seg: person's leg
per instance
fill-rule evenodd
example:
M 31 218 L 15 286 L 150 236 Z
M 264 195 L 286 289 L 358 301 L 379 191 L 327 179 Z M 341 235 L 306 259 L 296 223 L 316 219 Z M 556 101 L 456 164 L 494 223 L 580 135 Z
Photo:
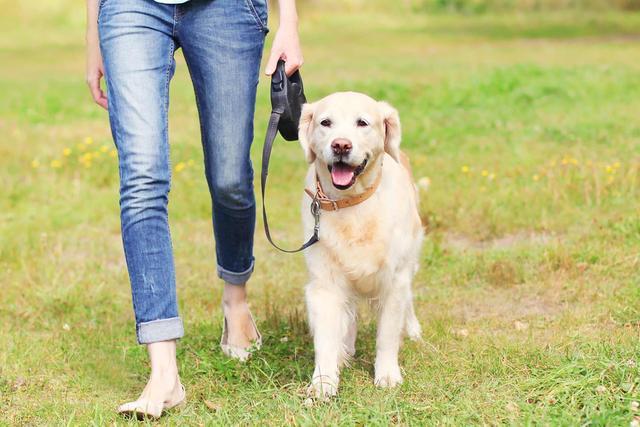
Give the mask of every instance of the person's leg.
M 200 118 L 206 175 L 212 199 L 213 210 L 212 214 L 219 276 L 226 282 L 223 303 L 228 329 L 228 344 L 245 348 L 258 337 L 247 306 L 245 285 L 253 270 L 253 236 L 255 224 L 255 202 L 253 188 L 253 171 L 250 158 L 250 149 L 253 138 L 253 119 L 260 63 L 266 31 L 267 8 L 265 0 L 238 1 L 234 0 L 192 1 L 178 7 L 177 32 L 194 85 Z
M 174 6 L 161 5 L 149 0 L 102 1 L 99 16 L 100 44 L 104 62 L 111 127 L 119 158 L 121 223 L 124 251 L 130 277 L 138 343 L 148 345 L 152 371 L 150 380 L 141 397 L 151 402 L 173 401 L 181 392 L 175 356 L 176 340 L 183 336 L 183 325 L 178 313 L 173 255 L 167 215 L 167 208 L 170 179 L 169 151 L 167 133 L 168 87 L 175 66 L 173 58 L 175 47 L 173 36 Z

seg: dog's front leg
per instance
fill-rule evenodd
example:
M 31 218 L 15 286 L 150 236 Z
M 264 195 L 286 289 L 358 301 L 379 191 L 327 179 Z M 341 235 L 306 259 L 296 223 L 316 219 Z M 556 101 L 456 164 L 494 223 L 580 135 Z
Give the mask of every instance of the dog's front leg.
M 346 356 L 343 343 L 349 323 L 348 305 L 346 295 L 338 286 L 328 283 L 311 282 L 306 288 L 306 299 L 309 317 L 310 328 L 314 338 L 315 360 L 315 368 L 309 390 L 310 395 L 320 398 L 336 395 L 339 381 L 339 364 Z
M 380 301 L 377 332 L 375 371 L 375 384 L 380 387 L 394 387 L 402 383 L 402 377 L 398 361 L 398 354 L 403 330 L 405 326 L 405 314 L 407 307 L 406 291 L 411 282 L 411 274 L 407 273 L 395 274 L 394 283 L 390 284 L 391 288 L 386 291 Z
M 351 307 L 349 315 L 347 332 L 345 336 L 344 343 L 344 347 L 346 355 L 349 359 L 355 356 L 356 351 L 355 347 L 357 335 L 357 326 L 356 311 L 355 307 Z M 348 359 L 344 359 L 341 364 L 348 363 Z

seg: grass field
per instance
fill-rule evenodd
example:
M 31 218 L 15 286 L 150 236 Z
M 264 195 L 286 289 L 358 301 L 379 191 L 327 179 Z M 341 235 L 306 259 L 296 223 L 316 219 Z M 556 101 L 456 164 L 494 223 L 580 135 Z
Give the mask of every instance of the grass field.
M 281 255 L 267 244 L 259 223 L 256 236 L 257 267 L 250 288 L 253 310 L 266 341 L 263 349 L 247 365 L 228 360 L 219 351 L 221 283 L 215 275 L 209 198 L 204 180 L 197 117 L 191 86 L 181 55 L 171 91 L 171 135 L 174 175 L 170 206 L 181 310 L 188 333 L 179 346 L 179 365 L 190 398 L 187 407 L 162 419 L 163 424 L 217 425 L 224 424 L 468 425 L 472 424 L 623 425 L 639 422 L 640 374 L 640 14 L 600 11 L 468 16 L 359 12 L 322 13 L 312 9 L 302 12 L 305 82 L 310 100 L 337 90 L 358 90 L 389 101 L 399 109 L 404 131 L 403 147 L 411 155 L 416 177 L 431 180 L 420 206 L 428 233 L 415 286 L 416 307 L 424 332 L 424 343 L 405 343 L 400 354 L 406 382 L 395 391 L 377 390 L 372 383 L 375 327 L 366 309 L 362 313 L 355 362 L 343 372 L 339 397 L 326 404 L 305 405 L 305 389 L 313 369 L 313 348 L 307 332 L 302 294 L 306 276 L 302 255 Z M 116 163 L 105 113 L 91 103 L 84 83 L 82 10 L 58 10 L 48 1 L 28 6 L 2 0 L 0 52 L 0 354 L 0 425 L 98 425 L 128 422 L 115 415 L 116 405 L 140 392 L 147 374 L 145 350 L 135 343 L 130 294 L 119 233 Z M 298 208 L 305 165 L 298 144 L 279 142 L 273 164 L 269 202 L 276 238 L 290 247 L 301 241 Z M 269 111 L 266 80 L 260 85 L 256 119 L 255 166 Z

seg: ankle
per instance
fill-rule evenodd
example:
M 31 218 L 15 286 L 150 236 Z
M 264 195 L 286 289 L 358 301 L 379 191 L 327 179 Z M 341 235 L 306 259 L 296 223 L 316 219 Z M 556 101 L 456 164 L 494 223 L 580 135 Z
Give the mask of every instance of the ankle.
M 163 380 L 172 379 L 178 379 L 179 376 L 177 366 L 156 366 L 151 369 L 150 377 L 153 381 L 153 379 Z
M 247 304 L 247 294 L 245 285 L 234 285 L 227 283 L 225 283 L 222 300 L 223 306 L 226 308 L 233 308 Z
M 170 341 L 157 342 L 148 344 L 147 348 L 150 359 L 151 371 L 151 375 L 152 379 L 157 379 L 178 378 L 178 372 L 176 356 L 176 343 L 175 339 Z

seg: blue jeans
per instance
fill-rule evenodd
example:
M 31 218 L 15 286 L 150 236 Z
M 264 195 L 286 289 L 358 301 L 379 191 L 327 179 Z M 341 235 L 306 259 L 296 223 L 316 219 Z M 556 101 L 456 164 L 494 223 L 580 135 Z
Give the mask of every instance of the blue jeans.
M 151 0 L 101 0 L 98 18 L 100 41 L 105 70 L 111 129 L 119 157 L 121 222 L 123 243 L 131 285 L 138 343 L 147 343 L 176 339 L 184 335 L 182 320 L 178 313 L 174 264 L 167 209 L 171 175 L 168 138 L 169 84 L 175 69 L 174 52 L 181 47 L 194 85 L 199 114 L 206 175 L 212 201 L 212 218 L 215 237 L 218 275 L 229 284 L 244 284 L 254 270 L 253 237 L 255 225 L 255 205 L 250 147 L 253 139 L 253 118 L 261 56 L 266 33 L 267 9 L 266 0 L 194 0 L 178 5 L 161 4 Z

